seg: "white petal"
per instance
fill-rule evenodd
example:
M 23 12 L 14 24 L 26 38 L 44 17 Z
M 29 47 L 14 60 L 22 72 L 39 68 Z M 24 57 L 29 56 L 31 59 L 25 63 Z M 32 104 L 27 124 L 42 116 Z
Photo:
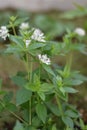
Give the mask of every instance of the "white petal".
M 79 35 L 81 36 L 85 36 L 86 33 L 84 29 L 80 28 L 76 28 L 74 32 Z

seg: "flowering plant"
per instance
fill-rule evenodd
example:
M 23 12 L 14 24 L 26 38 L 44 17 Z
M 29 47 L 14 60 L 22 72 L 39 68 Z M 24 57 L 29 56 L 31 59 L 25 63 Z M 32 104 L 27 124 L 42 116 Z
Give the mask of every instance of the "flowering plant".
M 73 51 L 79 51 L 82 53 L 86 54 L 85 45 L 77 42 L 73 44 L 73 38 L 76 38 L 78 34 L 79 35 L 85 35 L 85 30 L 84 32 L 80 29 L 71 32 L 68 30 L 66 35 L 64 37 L 62 42 L 46 41 L 46 37 L 42 31 L 38 29 L 32 28 L 28 23 L 24 22 L 23 22 L 15 17 L 12 16 L 10 19 L 9 24 L 6 28 L 6 26 L 2 26 L 0 30 L 0 37 L 2 37 L 5 41 L 7 37 L 11 43 L 12 44 L 9 44 L 4 52 L 4 54 L 14 54 L 19 56 L 17 57 L 24 61 L 26 72 L 18 72 L 16 76 L 10 78 L 12 79 L 12 80 L 19 88 L 16 93 L 16 101 L 14 104 L 12 101 L 12 94 L 10 93 L 5 93 L 1 90 L 0 94 L 2 94 L 3 95 L 0 101 L 2 108 L 0 111 L 2 111 L 6 109 L 18 119 L 14 128 L 14 130 L 20 130 L 18 129 L 25 130 L 56 130 L 60 129 L 65 130 L 73 130 L 75 125 L 75 123 L 80 116 L 79 112 L 78 112 L 74 106 L 68 103 L 69 95 L 67 94 L 71 93 L 75 93 L 78 91 L 73 87 L 81 84 L 87 79 L 82 75 L 81 75 L 79 71 L 75 71 L 71 70 Z M 54 57 L 57 56 L 63 56 L 66 58 L 66 62 L 64 66 L 59 66 L 58 64 L 54 63 Z M 17 32 L 15 29 L 15 27 L 19 28 Z M 20 111 L 21 115 L 16 113 Z M 76 40 L 79 42 L 79 39 Z

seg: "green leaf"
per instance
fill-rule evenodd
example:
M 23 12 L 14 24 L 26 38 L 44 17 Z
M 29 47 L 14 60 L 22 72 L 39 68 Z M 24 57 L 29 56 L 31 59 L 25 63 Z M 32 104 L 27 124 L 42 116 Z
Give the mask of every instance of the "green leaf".
M 28 50 L 32 50 L 37 49 L 41 47 L 44 47 L 46 45 L 43 43 L 33 43 L 31 44 L 30 44 L 28 48 L 30 49 Z
M 10 19 L 10 21 L 14 22 L 17 18 L 17 16 L 11 16 Z
M 78 79 L 72 79 L 66 78 L 68 79 L 64 79 L 64 84 L 67 86 L 75 86 L 79 85 L 83 83 L 83 81 Z
M 59 116 L 60 116 L 60 112 L 57 105 L 54 104 L 50 102 L 47 102 L 46 104 L 47 106 L 51 111 L 54 115 Z
M 67 102 L 68 101 L 68 97 L 67 94 L 62 92 L 58 89 L 56 89 L 55 92 L 58 97 L 63 100 Z
M 40 104 L 40 103 L 36 105 L 36 112 L 41 121 L 44 123 L 46 122 L 47 114 L 47 110 L 45 105 L 44 104 Z
M 5 51 L 4 53 L 9 54 L 11 53 L 16 54 L 23 51 L 22 50 L 22 49 L 14 45 L 8 45 L 8 47 Z
M 36 115 L 32 120 L 32 125 L 36 127 L 40 126 L 41 121 L 39 119 Z
M 63 115 L 62 120 L 65 124 L 65 125 L 70 127 L 71 128 L 75 127 L 74 126 L 73 120 L 69 117 L 68 116 L 64 116 Z
M 24 128 L 22 124 L 23 123 L 21 123 L 18 121 L 17 121 L 15 126 L 13 130 L 24 130 Z
M 55 76 L 55 74 L 49 65 L 42 64 L 44 65 L 42 65 L 43 67 L 46 71 L 47 72 L 54 76 Z
M 39 88 L 40 87 L 36 84 L 32 83 L 27 83 L 29 84 L 26 84 L 25 88 L 33 92 L 38 92 Z
M 52 127 L 52 130 L 57 130 L 55 123 Z
M 26 81 L 23 77 L 19 76 L 15 76 L 11 78 L 14 83 L 20 87 L 24 87 L 26 83 Z
M 73 73 L 72 71 L 71 77 L 75 79 L 77 79 L 83 81 L 87 81 L 87 77 L 79 73 L 79 71 L 74 71 Z
M 65 91 L 63 87 L 59 87 L 59 89 L 63 95 L 65 95 Z
M 80 44 L 76 43 L 74 44 L 72 44 L 72 50 L 76 50 L 82 53 L 83 54 L 87 55 L 87 49 L 85 44 L 78 43 Z
M 35 74 L 34 73 L 33 82 L 31 83 L 26 84 L 25 88 L 32 91 L 33 92 L 38 92 L 40 88 L 40 81 L 39 77 Z
M 40 98 L 44 101 L 45 101 L 45 94 L 43 92 L 39 91 L 37 92 Z
M 40 80 L 39 75 L 38 77 L 35 73 L 34 75 L 34 83 L 38 86 L 40 86 Z
M 49 92 L 53 90 L 54 86 L 52 84 L 44 83 L 43 83 L 40 88 L 40 91 L 45 92 Z
M 9 104 L 6 104 L 6 109 L 8 109 L 10 111 L 16 111 L 17 109 L 15 105 L 11 103 L 7 103 Z
M 85 125 L 83 120 L 81 118 L 80 121 L 80 125 L 83 130 L 85 126 Z
M 28 128 L 27 126 L 25 130 L 35 130 L 37 129 L 32 126 L 28 126 Z
M 29 113 L 29 109 L 27 109 L 28 107 L 28 103 L 30 102 L 27 102 L 21 105 L 22 110 L 23 108 L 22 115 L 23 119 L 27 122 L 29 121 L 29 116 L 28 118 Z
M 83 81 L 78 79 L 73 79 L 75 80 L 71 80 L 71 85 L 79 85 L 83 83 Z
M 12 42 L 16 43 L 19 47 L 23 48 L 25 44 L 24 43 L 21 37 L 17 36 L 10 35 L 9 37 Z
M 78 113 L 75 112 L 71 110 L 67 110 L 65 113 L 66 116 L 74 118 L 78 118 L 79 117 Z
M 69 58 L 64 68 L 63 75 L 64 79 L 65 78 L 69 77 L 70 73 L 71 65 L 72 61 L 72 57 L 70 57 L 70 60 Z
M 70 93 L 77 93 L 78 91 L 76 89 L 69 87 L 64 87 L 65 92 Z
M 11 101 L 13 96 L 13 92 L 8 92 L 3 98 L 4 102 L 6 102 L 6 103 Z
M 29 101 L 32 95 L 32 92 L 28 90 L 24 89 L 19 89 L 21 90 L 17 91 L 16 100 L 16 104 L 19 105 L 20 105 L 28 101 L 28 99 Z

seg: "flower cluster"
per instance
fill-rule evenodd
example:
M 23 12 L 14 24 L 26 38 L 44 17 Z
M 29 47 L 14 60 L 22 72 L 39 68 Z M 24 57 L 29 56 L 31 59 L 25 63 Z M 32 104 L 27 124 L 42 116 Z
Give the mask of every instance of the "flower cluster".
M 38 57 L 41 62 L 46 64 L 49 65 L 51 64 L 50 58 L 48 58 L 46 54 L 44 55 L 39 54 Z
M 22 30 L 27 30 L 29 27 L 29 23 L 21 23 L 20 28 Z
M 45 42 L 45 37 L 43 33 L 42 33 L 40 29 L 36 29 L 34 28 L 33 27 L 34 31 L 31 37 L 28 37 L 30 38 L 25 40 L 26 49 L 28 47 L 32 40 L 38 41 L 41 42 Z M 1 26 L 0 33 L 0 37 L 2 37 L 5 41 L 6 39 L 9 35 L 8 30 L 6 26 Z M 21 23 L 20 27 L 18 27 L 22 30 L 26 30 L 29 29 L 29 23 Z M 43 60 L 41 61 L 44 61 L 45 64 L 46 60 L 48 65 L 50 62 L 49 58 L 48 58 L 45 56 L 47 55 L 43 56 L 42 57 Z M 44 58 L 45 58 L 45 59 L 44 60 Z
M 33 35 L 31 37 L 32 39 L 40 42 L 45 42 L 45 37 L 43 33 L 42 33 L 40 29 L 35 29 Z
M 6 39 L 9 35 L 8 30 L 6 26 L 1 26 L 0 31 L 0 37 L 2 37 L 5 41 Z
M 84 29 L 80 28 L 76 28 L 74 32 L 80 36 L 85 36 L 86 33 Z
M 31 37 L 28 38 L 31 40 L 26 40 L 25 44 L 26 42 L 26 46 L 27 48 L 30 43 L 32 39 L 33 40 L 41 42 L 45 42 L 45 38 L 44 33 L 41 33 L 43 32 L 39 29 L 36 29 L 34 28 L 32 29 L 33 33 Z M 27 23 L 21 23 L 20 27 L 18 27 L 22 30 L 26 30 L 29 29 L 29 24 Z M 29 32 L 30 32 L 30 31 L 29 30 Z

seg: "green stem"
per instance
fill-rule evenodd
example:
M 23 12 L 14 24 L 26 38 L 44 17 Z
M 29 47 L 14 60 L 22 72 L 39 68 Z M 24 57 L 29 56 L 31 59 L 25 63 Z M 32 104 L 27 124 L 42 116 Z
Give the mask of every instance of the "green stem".
M 27 122 L 17 115 L 13 112 L 12 111 L 8 111 L 18 119 L 24 123 L 25 125 L 29 125 Z
M 32 58 L 30 57 L 31 58 L 30 67 L 30 82 L 32 82 L 32 69 L 33 65 L 32 62 Z
M 16 37 L 16 31 L 14 27 L 15 26 L 12 26 L 13 32 Z
M 16 36 L 16 31 L 14 25 L 12 23 L 12 27 L 14 35 Z
M 29 82 L 30 75 L 29 72 L 30 74 L 29 69 L 29 63 L 28 54 L 26 52 L 26 64 L 27 74 L 27 78 Z
M 31 98 L 29 101 L 29 125 L 31 125 L 32 121 L 31 123 L 32 118 L 31 105 Z
M 31 105 L 31 98 L 29 102 L 30 109 L 29 114 L 30 112 L 29 116 L 30 115 L 29 119 L 30 121 L 29 120 L 31 126 L 32 121 L 31 123 L 32 118 Z M 33 66 L 32 62 L 32 58 L 30 57 L 31 58 L 30 67 L 30 82 L 32 82 L 32 66 Z
M 57 95 L 55 95 L 56 99 L 60 112 L 62 116 L 64 115 L 63 110 L 61 105 L 60 100 Z
M 32 62 L 30 62 L 30 71 L 29 68 L 29 64 L 28 53 L 26 53 L 26 63 L 28 64 L 26 64 L 28 76 L 27 77 L 28 81 L 32 82 Z M 29 125 L 31 125 L 32 121 L 31 123 L 32 118 L 31 105 L 31 98 L 29 101 Z M 30 56 L 30 58 L 31 58 L 31 57 Z
M 41 70 L 41 66 L 40 64 L 39 71 L 39 80 L 40 78 Z

